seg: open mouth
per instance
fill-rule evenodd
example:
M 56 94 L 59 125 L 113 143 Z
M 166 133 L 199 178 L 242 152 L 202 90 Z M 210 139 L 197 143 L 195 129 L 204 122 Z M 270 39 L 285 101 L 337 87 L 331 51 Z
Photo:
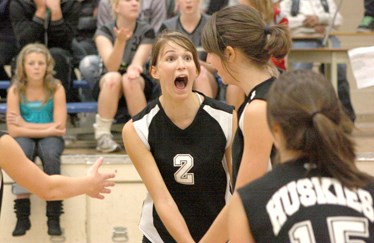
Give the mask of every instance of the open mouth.
M 175 85 L 178 89 L 182 89 L 186 87 L 188 82 L 188 77 L 184 75 L 180 76 L 179 76 L 175 79 L 174 83 Z

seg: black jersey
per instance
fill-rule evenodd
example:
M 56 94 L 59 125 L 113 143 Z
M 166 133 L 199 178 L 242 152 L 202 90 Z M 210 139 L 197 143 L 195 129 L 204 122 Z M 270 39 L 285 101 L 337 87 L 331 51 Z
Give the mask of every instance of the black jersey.
M 1 168 L 0 166 L 0 213 L 1 211 L 2 202 L 3 190 L 3 178 Z M 0 131 L 0 137 L 1 137 L 7 133 L 3 133 L 5 132 Z
M 158 99 L 153 101 L 141 112 L 133 118 L 134 127 L 140 138 L 153 155 L 167 187 L 185 220 L 192 236 L 196 242 L 200 240 L 230 197 L 230 181 L 224 154 L 226 149 L 230 144 L 232 136 L 232 128 L 233 108 L 221 102 L 205 97 L 192 123 L 186 129 L 180 129 L 166 115 Z M 152 198 L 148 195 L 143 204 L 140 227 L 145 236 L 152 242 L 175 242 L 165 228 L 154 207 Z
M 330 243 L 353 242 L 374 242 L 374 211 L 373 207 L 374 189 L 374 184 L 355 190 L 351 190 L 345 187 L 337 180 L 326 175 L 322 175 L 314 168 L 307 174 L 307 169 L 311 165 L 307 158 L 303 158 L 284 163 L 276 167 L 266 175 L 238 190 L 241 199 L 249 222 L 253 236 L 256 242 L 317 242 Z
M 244 149 L 244 142 L 243 131 L 244 117 L 243 115 L 247 106 L 255 99 L 266 100 L 266 96 L 271 86 L 275 79 L 275 77 L 273 77 L 259 84 L 252 89 L 241 106 L 239 107 L 238 114 L 238 119 L 239 123 L 238 128 L 235 135 L 232 147 L 233 177 L 233 185 L 235 185 L 243 153 Z

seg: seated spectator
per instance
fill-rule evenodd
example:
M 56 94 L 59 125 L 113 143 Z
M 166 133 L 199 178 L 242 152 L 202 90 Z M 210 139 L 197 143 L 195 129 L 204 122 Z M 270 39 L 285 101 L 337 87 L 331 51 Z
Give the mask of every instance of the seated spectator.
M 88 61 L 87 60 L 80 64 L 87 56 L 98 56 L 96 45 L 93 39 L 97 26 L 97 15 L 99 0 L 82 0 L 81 3 L 79 19 L 76 36 L 73 40 L 72 44 L 73 56 L 73 62 L 74 68 L 78 68 L 82 65 L 81 75 L 81 79 L 86 80 L 86 76 L 92 75 L 93 73 L 97 73 L 96 75 L 98 78 L 100 73 L 98 70 L 86 68 L 84 63 Z M 82 101 L 93 101 L 92 90 L 95 82 L 88 82 L 91 87 L 82 89 L 80 93 L 80 97 Z
M 78 23 L 80 5 L 80 1 L 63 1 L 59 0 L 35 1 L 13 0 L 10 3 L 10 17 L 12 25 L 17 41 L 21 48 L 30 43 L 42 43 L 47 46 L 56 63 L 55 68 L 56 78 L 59 79 L 64 87 L 68 101 L 74 101 L 78 100 L 78 92 L 72 88 L 73 82 L 72 82 L 75 77 L 73 70 L 72 55 L 71 44 L 76 32 L 76 27 Z
M 11 65 L 12 58 L 16 56 L 18 52 L 17 48 L 16 39 L 13 32 L 9 15 L 9 8 L 10 0 L 2 0 L 0 3 L 0 80 L 10 80 L 11 77 L 8 74 L 5 69 L 5 65 Z M 5 99 L 6 95 L 6 90 L 0 90 L 0 97 Z
M 161 26 L 159 32 L 168 31 L 177 31 L 189 37 L 189 38 L 198 49 L 202 49 L 201 44 L 201 33 L 209 17 L 208 15 L 202 13 L 200 9 L 200 4 L 201 0 L 178 0 L 179 8 L 179 15 L 165 21 Z M 216 71 L 210 64 L 206 63 L 206 53 L 202 51 L 199 54 L 201 69 L 200 73 L 194 82 L 193 88 L 211 98 L 216 98 L 218 92 L 219 84 L 215 77 Z
M 332 27 L 335 31 L 342 23 L 343 18 L 339 12 L 336 15 L 332 13 L 337 12 L 337 6 L 333 0 L 324 1 L 318 0 L 301 0 L 297 1 L 291 0 L 282 0 L 280 6 L 281 6 L 281 10 L 287 17 L 289 21 L 289 25 L 291 32 L 294 37 L 299 37 L 298 39 L 293 41 L 293 48 L 306 48 L 310 49 L 322 47 L 323 46 L 321 40 L 317 38 L 313 39 L 307 37 L 313 37 L 313 36 L 324 35 L 331 22 Z M 354 121 L 356 117 L 354 109 L 351 102 L 350 93 L 350 87 L 347 78 L 346 64 L 338 64 L 337 71 L 338 81 L 337 85 L 339 98 L 347 113 L 351 120 Z M 293 63 L 293 69 L 313 69 L 313 63 Z M 331 36 L 330 40 L 332 48 L 340 48 L 340 40 L 335 36 Z M 306 35 L 306 40 L 301 38 Z M 332 23 L 334 15 L 335 15 L 334 23 Z
M 64 141 L 62 137 L 65 133 L 66 129 L 66 100 L 64 88 L 57 79 L 53 77 L 54 60 L 46 47 L 42 44 L 28 44 L 23 48 L 18 56 L 15 76 L 9 89 L 7 100 L 7 127 L 10 135 L 17 141 L 29 160 L 35 161 L 36 155 L 40 158 L 43 165 L 43 169 L 48 175 L 61 174 L 61 162 L 60 158 L 64 148 Z M 30 229 L 31 225 L 29 218 L 30 212 L 30 193 L 14 183 L 12 190 L 16 197 L 14 206 L 17 218 L 17 223 L 12 235 L 17 236 L 23 235 Z M 47 201 L 47 210 L 46 214 L 48 218 L 47 222 L 49 235 L 61 235 L 60 216 L 62 213 L 62 201 Z
M 141 0 L 141 11 L 138 17 L 139 19 L 144 21 L 151 25 L 155 32 L 159 29 L 162 23 L 166 18 L 166 5 L 165 0 Z M 98 55 L 89 55 L 83 59 L 80 63 L 79 68 L 82 78 L 88 82 L 92 87 L 100 78 L 103 68 L 102 61 Z M 97 29 L 101 28 L 102 26 L 106 24 L 114 21 L 112 9 L 112 4 L 111 0 L 100 0 L 98 7 L 97 14 Z M 89 97 L 89 94 L 84 96 Z
M 101 152 L 112 152 L 117 150 L 121 147 L 112 139 L 111 130 L 111 126 L 116 114 L 118 108 L 126 107 L 130 117 L 141 111 L 146 105 L 148 100 L 152 98 L 152 94 L 155 84 L 152 78 L 148 74 L 144 67 L 149 57 L 155 37 L 154 29 L 148 24 L 138 19 L 140 8 L 140 3 L 136 0 L 127 1 L 113 0 L 112 10 L 115 15 L 115 20 L 99 28 L 95 35 L 95 42 L 104 65 L 104 74 L 100 80 L 96 83 L 94 90 L 94 97 L 98 99 L 98 112 L 94 126 L 97 143 L 96 149 Z

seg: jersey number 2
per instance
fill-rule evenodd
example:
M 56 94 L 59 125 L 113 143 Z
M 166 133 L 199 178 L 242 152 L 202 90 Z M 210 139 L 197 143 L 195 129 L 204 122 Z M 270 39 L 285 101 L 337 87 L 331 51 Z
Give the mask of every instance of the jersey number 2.
M 174 177 L 177 182 L 181 184 L 189 185 L 193 185 L 194 183 L 194 174 L 189 172 L 194 165 L 194 162 L 193 157 L 187 154 L 179 154 L 174 157 L 174 159 L 173 163 L 175 167 L 181 167 L 174 173 Z
M 350 239 L 350 237 L 355 237 L 369 238 L 369 226 L 367 218 L 357 217 L 328 217 L 327 220 L 329 235 L 331 243 L 336 243 L 343 242 L 347 243 L 351 242 L 358 243 L 365 242 L 360 240 L 354 239 Z M 312 225 L 311 221 L 307 220 L 294 225 L 290 230 L 289 233 L 290 242 L 293 243 L 314 243 L 316 242 Z

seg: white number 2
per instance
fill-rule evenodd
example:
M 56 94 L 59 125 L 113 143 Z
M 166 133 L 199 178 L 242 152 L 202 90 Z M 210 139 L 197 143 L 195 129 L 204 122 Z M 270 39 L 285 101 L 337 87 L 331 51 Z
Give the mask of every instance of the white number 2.
M 187 154 L 179 154 L 174 157 L 174 159 L 173 163 L 175 167 L 181 167 L 174 173 L 174 177 L 177 182 L 181 184 L 190 185 L 194 185 L 194 174 L 189 172 L 194 165 L 194 162 L 193 157 Z
M 369 238 L 369 233 L 368 226 L 369 228 L 368 219 L 360 217 L 328 217 L 327 221 L 329 233 L 331 243 L 338 243 L 343 242 L 347 243 L 351 242 L 358 243 L 365 242 L 358 240 L 350 239 L 350 237 L 358 237 Z M 291 243 L 314 243 L 316 242 L 311 222 L 309 221 L 303 221 L 295 225 L 291 228 L 289 232 L 289 236 Z

